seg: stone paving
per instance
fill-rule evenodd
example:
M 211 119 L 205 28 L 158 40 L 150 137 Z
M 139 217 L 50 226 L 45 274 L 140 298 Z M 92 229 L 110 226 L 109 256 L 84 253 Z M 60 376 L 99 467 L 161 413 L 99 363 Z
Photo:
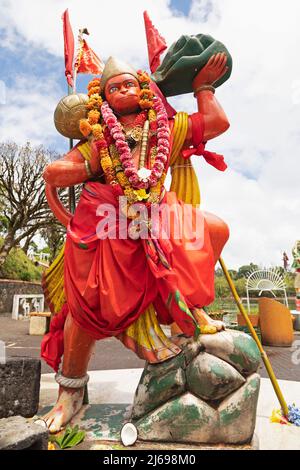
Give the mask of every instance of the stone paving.
M 23 355 L 33 357 L 39 357 L 41 337 L 37 336 L 29 336 L 29 321 L 13 320 L 9 317 L 0 316 L 0 339 L 6 343 L 6 351 L 8 356 L 19 356 Z M 95 352 L 92 358 L 89 366 L 89 370 L 102 370 L 130 368 L 138 368 L 144 366 L 144 361 L 140 360 L 134 353 L 127 349 L 117 340 L 112 338 L 96 342 Z M 277 378 L 284 380 L 300 381 L 300 332 L 295 332 L 294 346 L 291 348 L 270 347 L 266 346 L 264 348 L 271 362 Z M 42 360 L 42 373 L 49 373 L 53 371 Z M 259 371 L 261 377 L 269 377 L 262 362 Z
M 287 380 L 298 381 L 300 382 L 300 332 L 295 332 L 293 345 L 291 348 L 275 347 L 264 346 L 264 349 L 267 354 L 270 361 L 274 370 L 275 374 L 278 379 Z M 263 361 L 258 371 L 262 377 L 269 377 L 263 363 Z

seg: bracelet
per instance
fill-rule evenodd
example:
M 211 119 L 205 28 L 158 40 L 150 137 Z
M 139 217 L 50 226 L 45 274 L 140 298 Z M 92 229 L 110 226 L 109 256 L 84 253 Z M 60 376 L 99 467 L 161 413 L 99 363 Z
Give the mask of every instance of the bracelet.
M 84 163 L 86 171 L 88 178 L 92 178 L 93 176 L 93 174 L 91 170 L 90 164 L 89 164 L 88 160 L 85 160 Z
M 211 93 L 215 94 L 215 88 L 211 85 L 202 85 L 195 89 L 194 91 L 194 95 L 196 98 L 196 95 L 198 92 L 207 90 L 213 92 Z

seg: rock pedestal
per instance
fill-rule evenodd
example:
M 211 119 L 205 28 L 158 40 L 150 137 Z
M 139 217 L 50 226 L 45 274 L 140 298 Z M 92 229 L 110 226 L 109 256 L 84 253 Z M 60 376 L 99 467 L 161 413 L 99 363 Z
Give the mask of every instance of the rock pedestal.
M 182 352 L 176 357 L 157 365 L 147 364 L 136 391 L 131 418 L 137 429 L 139 440 L 208 444 L 241 444 L 250 442 L 254 433 L 260 378 L 256 372 L 260 362 L 260 353 L 253 339 L 248 335 L 239 331 L 228 330 L 212 335 L 201 335 L 197 341 L 180 335 L 172 338 L 172 341 L 182 348 Z

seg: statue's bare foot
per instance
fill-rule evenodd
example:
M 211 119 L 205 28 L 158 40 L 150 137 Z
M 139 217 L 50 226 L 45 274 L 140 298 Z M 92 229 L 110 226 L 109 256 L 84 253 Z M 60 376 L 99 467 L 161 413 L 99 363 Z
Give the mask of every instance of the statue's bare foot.
M 46 414 L 43 418 L 46 423 L 50 433 L 57 433 L 71 420 L 73 416 L 79 412 L 82 406 L 84 393 L 84 387 L 79 389 L 73 389 L 62 387 L 60 387 L 59 392 L 59 396 L 57 402 L 50 412 Z
M 216 327 L 218 332 L 219 331 L 225 330 L 225 323 L 221 321 L 217 320 L 214 320 L 210 318 L 210 323 L 208 323 L 212 326 Z
M 206 327 L 204 326 L 213 327 L 218 331 L 221 331 L 225 329 L 225 325 L 223 321 L 214 320 L 202 309 L 196 308 L 193 312 L 196 317 L 198 323 L 200 327 Z

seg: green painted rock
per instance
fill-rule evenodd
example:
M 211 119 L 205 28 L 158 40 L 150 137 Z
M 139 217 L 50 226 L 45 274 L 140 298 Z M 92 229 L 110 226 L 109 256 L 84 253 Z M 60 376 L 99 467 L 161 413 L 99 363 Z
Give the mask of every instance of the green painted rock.
M 175 370 L 179 368 L 185 368 L 186 361 L 183 353 L 180 353 L 180 354 L 176 356 L 161 363 L 155 364 L 151 364 L 147 363 L 144 371 L 142 375 L 141 380 L 145 379 L 144 378 L 144 374 L 150 374 L 154 377 L 157 377 L 165 374 L 172 370 Z
M 166 403 L 157 409 L 152 413 L 139 420 L 135 424 L 138 430 L 138 438 L 142 440 L 155 441 L 180 442 L 214 442 L 214 431 L 218 428 L 218 412 L 206 403 L 189 393 L 186 393 Z
M 188 337 L 183 334 L 179 334 L 181 335 L 177 335 L 170 338 L 172 342 L 182 349 L 184 353 L 185 361 L 186 365 L 188 365 L 200 352 L 205 350 L 204 346 L 199 342 L 201 341 L 194 341 L 193 338 Z
M 190 364 L 187 368 L 186 372 L 188 389 L 198 397 L 207 400 L 218 400 L 227 396 L 245 383 L 245 379 L 243 377 L 236 369 L 226 362 L 210 354 L 203 352 L 198 355 Z
M 183 350 L 181 354 L 160 364 L 147 364 L 137 389 L 133 406 L 131 419 L 137 428 L 139 439 L 153 441 L 183 442 L 213 444 L 241 444 L 250 442 L 254 432 L 260 377 L 255 373 L 259 365 L 260 355 L 258 348 L 250 336 L 238 331 L 227 330 L 213 335 L 200 335 L 197 341 L 180 335 L 171 339 Z
M 213 335 L 201 335 L 198 340 L 204 347 L 206 352 L 216 356 L 230 364 L 238 370 L 242 375 L 247 376 L 257 371 L 261 358 L 259 350 L 255 342 L 251 336 L 242 332 L 231 330 L 226 330 Z
M 135 395 L 132 418 L 134 419 L 139 418 L 167 401 L 171 398 L 184 392 L 186 380 L 184 370 L 181 367 L 165 372 L 158 376 L 153 376 L 146 367 L 145 369 Z
M 260 376 L 257 374 L 252 374 L 243 386 L 225 399 L 219 406 L 218 410 L 220 418 L 220 434 L 219 438 L 221 442 L 234 444 L 235 443 L 240 443 L 249 442 L 254 432 L 256 419 L 256 410 L 259 392 L 260 382 Z
M 149 441 L 162 441 L 183 443 L 214 444 L 240 444 L 252 442 L 256 419 L 256 410 L 259 391 L 260 378 L 258 374 L 252 374 L 247 380 L 245 384 L 222 401 L 217 409 L 211 406 L 207 402 L 196 397 L 191 393 L 186 393 L 167 402 L 155 410 L 134 423 L 137 428 L 139 439 Z

